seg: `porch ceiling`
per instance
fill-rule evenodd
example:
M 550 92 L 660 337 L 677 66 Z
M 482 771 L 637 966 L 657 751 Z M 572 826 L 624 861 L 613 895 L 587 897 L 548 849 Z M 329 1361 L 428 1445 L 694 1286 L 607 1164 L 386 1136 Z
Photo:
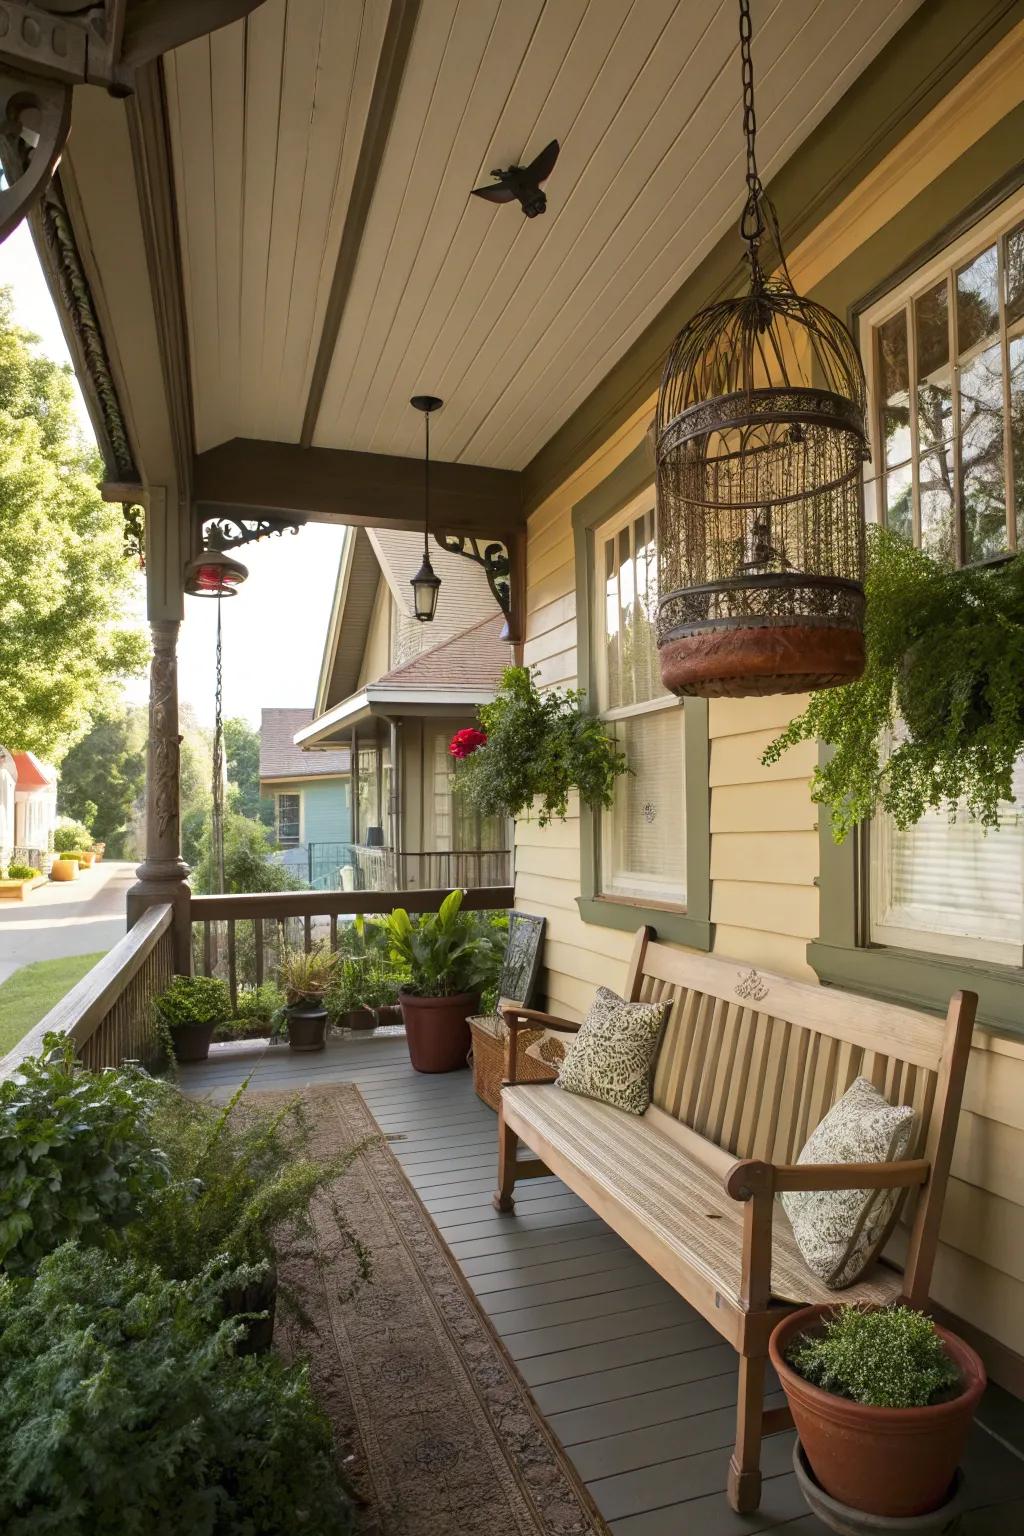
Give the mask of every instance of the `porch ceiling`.
M 736 216 L 743 193 L 735 9 L 732 0 L 384 0 L 345 5 L 306 0 L 267 0 L 246 19 L 165 55 L 164 68 L 197 451 L 240 437 L 413 457 L 421 447 L 421 425 L 406 401 L 428 387 L 448 400 L 431 437 L 439 458 L 516 470 L 527 464 L 633 342 Z M 761 171 L 770 178 L 911 14 L 920 0 L 754 0 Z M 526 160 L 556 136 L 562 145 L 545 215 L 532 219 L 468 196 L 493 167 Z

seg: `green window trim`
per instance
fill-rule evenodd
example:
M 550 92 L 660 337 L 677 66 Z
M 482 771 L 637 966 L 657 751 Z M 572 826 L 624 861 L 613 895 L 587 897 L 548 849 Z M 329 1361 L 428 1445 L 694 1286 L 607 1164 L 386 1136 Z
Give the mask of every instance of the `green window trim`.
M 687 699 L 683 705 L 685 712 L 684 737 L 687 903 L 685 908 L 664 904 L 647 904 L 624 897 L 601 896 L 598 887 L 598 857 L 599 813 L 580 806 L 581 893 L 576 902 L 584 922 L 611 929 L 633 931 L 642 925 L 652 925 L 661 939 L 706 951 L 712 948 L 713 928 L 711 921 L 709 744 L 707 700 Z M 591 627 L 596 589 L 594 555 L 596 530 L 653 483 L 654 471 L 650 447 L 646 438 L 606 479 L 573 507 L 577 610 L 578 677 L 589 698 L 593 693 L 593 660 L 591 652 Z

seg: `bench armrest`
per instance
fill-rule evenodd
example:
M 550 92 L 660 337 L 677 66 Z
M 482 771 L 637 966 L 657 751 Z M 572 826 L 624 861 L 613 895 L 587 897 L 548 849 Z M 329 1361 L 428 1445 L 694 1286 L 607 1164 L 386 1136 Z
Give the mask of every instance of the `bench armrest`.
M 757 1195 L 790 1192 L 861 1189 L 908 1188 L 925 1184 L 930 1176 L 930 1162 L 922 1159 L 909 1159 L 893 1162 L 775 1165 L 753 1160 L 743 1160 L 734 1164 L 726 1177 L 725 1185 L 728 1195 L 744 1202 Z
M 502 1014 L 508 1033 L 506 1049 L 505 1074 L 502 1085 L 517 1086 L 518 1034 L 520 1030 L 550 1028 L 568 1032 L 578 1032 L 580 1023 L 567 1020 L 536 1010 L 524 1008 L 506 1007 Z

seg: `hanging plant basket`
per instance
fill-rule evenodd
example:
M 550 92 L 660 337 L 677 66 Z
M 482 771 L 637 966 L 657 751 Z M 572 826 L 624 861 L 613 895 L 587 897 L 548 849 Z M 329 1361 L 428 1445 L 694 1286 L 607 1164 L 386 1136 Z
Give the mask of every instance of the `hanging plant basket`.
M 961 807 L 985 827 L 999 826 L 1001 806 L 1013 799 L 1014 765 L 1024 749 L 1024 553 L 994 567 L 958 569 L 945 566 L 883 529 L 870 529 L 867 592 L 867 662 L 863 678 L 847 687 L 813 695 L 807 709 L 767 748 L 762 761 L 772 765 L 797 741 L 819 739 L 833 749 L 831 759 L 813 773 L 811 798 L 830 807 L 834 838 L 841 843 L 852 827 L 881 809 L 902 829 L 914 824 L 930 809 Z
M 538 820 L 545 827 L 554 817 L 565 819 L 571 792 L 578 792 L 581 803 L 592 808 L 611 807 L 616 778 L 630 771 L 624 756 L 599 720 L 583 712 L 585 695 L 577 690 L 551 690 L 541 693 L 529 668 L 506 668 L 497 698 L 479 709 L 480 728 L 457 732 L 448 751 L 459 764 L 454 776 L 454 790 L 480 815 L 514 818 L 524 815 L 538 802 Z
M 748 248 L 749 290 L 697 313 L 674 341 L 663 372 L 656 419 L 659 588 L 658 643 L 663 684 L 675 694 L 711 697 L 797 692 L 843 684 L 861 675 L 864 663 L 864 527 L 859 484 L 867 452 L 865 380 L 855 344 L 844 323 L 824 307 L 796 293 L 789 278 L 774 210 L 761 185 L 756 164 L 749 0 L 740 0 L 748 195 L 739 231 Z M 761 244 L 769 228 L 775 240 L 777 271 L 771 276 L 762 261 Z

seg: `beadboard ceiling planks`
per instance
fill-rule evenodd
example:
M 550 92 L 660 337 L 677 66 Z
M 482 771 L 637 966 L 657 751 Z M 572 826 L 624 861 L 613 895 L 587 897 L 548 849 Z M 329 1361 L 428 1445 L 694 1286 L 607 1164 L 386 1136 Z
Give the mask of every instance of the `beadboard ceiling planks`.
M 423 0 L 312 434 L 315 445 L 403 455 L 420 454 L 422 425 L 406 404 L 411 394 L 429 389 L 448 401 L 431 432 L 438 458 L 520 469 L 536 453 L 616 362 L 735 219 L 744 196 L 735 0 Z M 388 14 L 388 0 L 268 0 L 249 19 L 167 56 L 165 65 L 199 450 L 236 436 L 298 442 Z M 760 165 L 766 177 L 779 168 L 911 14 L 920 0 L 753 0 Z M 545 215 L 535 219 L 468 197 L 493 167 L 531 158 L 553 136 L 562 142 Z

